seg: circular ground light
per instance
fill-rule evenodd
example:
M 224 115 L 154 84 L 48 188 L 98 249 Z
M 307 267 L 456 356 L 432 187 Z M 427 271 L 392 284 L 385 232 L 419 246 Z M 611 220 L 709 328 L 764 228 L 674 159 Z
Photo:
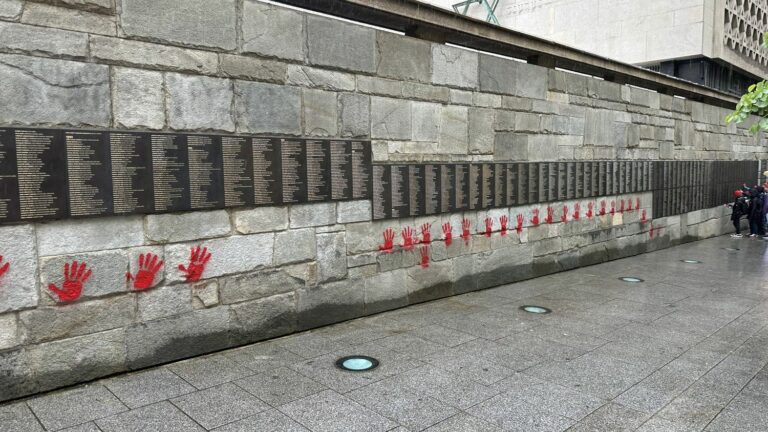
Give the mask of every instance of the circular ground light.
M 737 248 L 730 247 L 727 247 L 723 248 L 724 250 L 731 251 L 738 251 L 741 249 Z
M 682 259 L 684 260 L 679 260 L 684 263 L 694 264 L 698 264 L 702 263 L 702 262 L 698 260 L 688 259 Z
M 348 371 L 359 372 L 369 371 L 378 367 L 379 361 L 372 357 L 355 355 L 356 356 L 350 356 L 339 358 L 335 364 L 338 368 Z
M 637 283 L 644 282 L 644 280 L 640 278 L 636 277 L 630 277 L 620 277 L 619 280 L 630 283 Z
M 547 314 L 551 312 L 551 310 L 547 308 L 539 306 L 531 305 L 525 305 L 520 307 L 520 309 L 526 312 L 537 314 Z

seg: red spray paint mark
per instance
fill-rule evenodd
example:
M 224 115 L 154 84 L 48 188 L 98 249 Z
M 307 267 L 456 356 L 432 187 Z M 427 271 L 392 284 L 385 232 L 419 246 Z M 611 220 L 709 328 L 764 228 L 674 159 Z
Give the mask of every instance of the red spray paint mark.
M 651 222 L 651 226 L 649 232 L 650 239 L 653 239 L 654 237 L 654 227 L 652 223 Z
M 600 216 L 604 216 L 606 213 L 606 204 L 605 200 L 601 200 L 600 207 L 600 213 L 599 211 Z
M 8 261 L 4 265 L 3 262 L 3 257 L 4 256 L 0 255 L 0 280 L 4 275 L 8 271 L 10 266 Z
M 641 199 L 638 197 L 636 200 L 636 204 L 635 208 L 639 210 L 641 207 Z
M 500 223 L 500 232 L 502 236 L 506 236 L 508 228 L 508 222 L 509 220 L 507 215 L 501 215 L 499 219 Z
M 68 302 L 76 300 L 81 296 L 83 285 L 92 274 L 92 270 L 87 268 L 86 262 L 82 262 L 79 266 L 77 261 L 64 264 L 64 281 L 60 290 L 55 284 L 49 284 L 48 288 L 58 297 L 60 302 Z
M 536 208 L 532 210 L 533 216 L 531 221 L 534 226 L 538 226 L 540 222 L 539 217 L 540 210 L 537 208 Z
M 615 215 L 616 211 L 616 204 L 615 200 L 612 200 L 611 203 L 611 208 L 610 213 L 612 216 Z
M 462 237 L 467 245 L 469 243 L 470 235 L 470 231 L 471 223 L 469 219 L 464 218 L 462 221 L 462 230 L 461 239 Z
M 522 233 L 523 228 L 524 218 L 522 214 L 518 214 L 516 217 L 517 223 L 516 227 L 516 231 L 518 235 Z
M 429 254 L 429 247 L 428 245 L 424 245 L 420 247 L 421 262 L 420 264 L 422 268 L 428 268 L 430 259 Z
M 381 245 L 379 245 L 379 250 L 387 253 L 391 253 L 393 248 L 393 243 L 395 232 L 392 228 L 387 228 L 383 233 L 384 243 Z
M 576 203 L 574 206 L 574 212 L 572 216 L 573 220 L 579 220 L 580 218 L 580 212 L 581 206 L 580 208 L 580 203 Z
M 547 207 L 547 215 L 545 221 L 548 224 L 553 224 L 554 208 L 551 207 Z
M 643 209 L 641 215 L 641 223 L 644 224 L 647 222 L 647 213 L 645 209 Z
M 627 211 L 631 213 L 634 210 L 633 205 L 633 201 L 634 200 L 630 199 L 628 201 L 628 207 Z
M 566 223 L 568 218 L 568 206 L 566 205 L 564 205 L 562 210 L 561 221 L 564 223 Z
M 207 251 L 207 247 L 201 248 L 200 244 L 191 249 L 189 263 L 187 267 L 182 264 L 178 264 L 178 269 L 184 273 L 185 273 L 185 278 L 187 282 L 196 282 L 200 280 L 205 269 L 206 264 L 208 263 L 211 257 L 211 253 Z
M 402 248 L 407 251 L 412 250 L 414 244 L 413 239 L 413 235 L 415 234 L 415 230 L 408 226 L 401 230 L 401 235 L 403 239 Z
M 492 232 L 493 228 L 493 219 L 489 217 L 486 217 L 484 221 L 485 223 L 485 230 L 484 235 L 487 237 L 491 237 Z
M 442 225 L 442 232 L 443 230 L 446 246 L 450 246 L 452 243 L 452 227 L 450 223 L 451 222 L 447 222 Z
M 429 223 L 425 223 L 421 225 L 422 238 L 421 243 L 427 244 L 431 243 L 431 224 Z
M 588 205 L 588 210 L 586 216 L 587 214 L 588 219 L 591 219 L 593 216 L 593 210 L 594 204 L 593 202 L 589 202 Z
M 144 290 L 150 288 L 158 271 L 162 268 L 164 261 L 159 259 L 158 256 L 152 253 L 140 254 L 139 259 L 139 269 L 134 277 L 130 272 L 126 272 L 126 278 L 128 281 L 133 280 L 133 288 L 136 290 Z
M 623 198 L 620 202 L 620 206 L 619 213 L 623 214 L 625 211 L 625 201 Z

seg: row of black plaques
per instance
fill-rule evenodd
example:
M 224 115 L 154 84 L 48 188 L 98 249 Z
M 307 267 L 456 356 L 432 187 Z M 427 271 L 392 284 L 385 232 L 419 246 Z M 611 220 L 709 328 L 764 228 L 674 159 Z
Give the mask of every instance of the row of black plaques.
M 579 161 L 572 162 L 467 163 L 439 164 L 376 165 L 373 169 L 373 219 L 381 219 L 418 216 L 467 210 L 474 210 L 621 194 L 651 191 L 652 165 L 651 161 Z
M 149 132 L 0 128 L 0 222 L 139 213 L 153 213 L 246 206 L 273 205 L 359 199 L 370 199 L 372 194 L 371 151 L 370 141 L 308 139 Z

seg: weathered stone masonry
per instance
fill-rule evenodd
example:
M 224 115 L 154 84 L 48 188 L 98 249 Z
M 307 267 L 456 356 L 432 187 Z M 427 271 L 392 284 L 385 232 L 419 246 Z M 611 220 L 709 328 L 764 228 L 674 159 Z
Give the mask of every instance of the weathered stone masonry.
M 0 0 L 0 125 L 233 132 L 300 136 L 357 137 L 373 139 L 374 162 L 600 160 L 754 160 L 767 158 L 763 137 L 751 137 L 744 129 L 722 125 L 723 109 L 619 84 L 397 35 L 251 0 L 128 0 L 40 1 Z M 722 234 L 728 223 L 722 206 L 654 220 L 650 193 L 607 199 L 640 199 L 651 223 L 640 224 L 641 211 L 530 227 L 533 206 L 372 222 L 370 201 L 362 201 L 19 224 L 0 227 L 0 253 L 12 266 L 0 281 L 0 401 L 11 398 L 432 299 L 665 247 L 671 244 Z M 451 221 L 457 235 L 463 217 L 473 221 L 471 241 L 433 242 L 429 268 L 421 268 L 419 254 L 400 250 L 386 255 L 378 251 L 384 229 L 433 223 L 433 238 L 441 239 L 440 224 Z M 60 283 L 62 265 L 75 259 L 97 268 L 79 302 L 58 306 L 47 290 L 48 283 Z M 139 254 L 152 251 L 166 261 L 155 287 L 143 292 L 130 292 L 124 273 L 135 273 Z M 199 283 L 187 284 L 175 266 L 188 260 L 190 247 L 203 243 L 214 255 Z M 485 218 L 507 215 L 513 225 L 517 213 L 526 215 L 522 234 L 482 236 Z

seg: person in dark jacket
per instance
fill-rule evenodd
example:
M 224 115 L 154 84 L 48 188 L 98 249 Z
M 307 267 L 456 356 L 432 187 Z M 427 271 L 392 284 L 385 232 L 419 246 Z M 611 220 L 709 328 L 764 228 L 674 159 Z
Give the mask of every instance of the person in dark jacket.
M 727 205 L 732 208 L 731 219 L 735 228 L 735 234 L 731 235 L 732 238 L 742 238 L 741 229 L 741 218 L 748 213 L 749 209 L 748 200 L 741 189 L 734 191 L 734 202 Z
M 749 196 L 748 217 L 750 228 L 750 237 L 753 238 L 759 235 L 764 235 L 764 230 L 763 221 L 764 217 L 763 212 L 763 206 L 765 198 L 764 190 L 761 186 L 757 186 L 750 189 Z

